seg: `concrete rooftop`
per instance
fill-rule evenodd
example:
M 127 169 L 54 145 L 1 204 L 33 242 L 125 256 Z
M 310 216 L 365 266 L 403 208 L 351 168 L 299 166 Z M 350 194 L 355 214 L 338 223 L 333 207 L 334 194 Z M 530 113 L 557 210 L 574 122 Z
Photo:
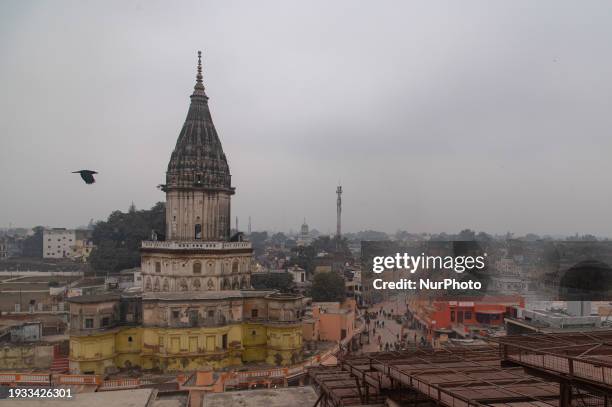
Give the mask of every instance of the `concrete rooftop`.
M 153 400 L 155 397 L 155 389 L 134 389 L 132 390 L 126 390 L 99 392 L 83 393 L 73 394 L 72 399 L 51 399 L 43 398 L 22 400 L 6 399 L 0 400 L 0 406 L 24 406 L 33 407 L 58 407 L 62 406 L 79 407 L 108 407 L 112 406 L 131 407 L 146 407 L 153 406 Z
M 236 391 L 221 393 L 212 393 L 205 396 L 203 402 L 202 407 L 275 407 L 298 406 L 312 406 L 316 402 L 318 397 L 314 390 L 310 385 L 305 387 L 294 387 L 274 389 L 251 390 L 243 391 Z

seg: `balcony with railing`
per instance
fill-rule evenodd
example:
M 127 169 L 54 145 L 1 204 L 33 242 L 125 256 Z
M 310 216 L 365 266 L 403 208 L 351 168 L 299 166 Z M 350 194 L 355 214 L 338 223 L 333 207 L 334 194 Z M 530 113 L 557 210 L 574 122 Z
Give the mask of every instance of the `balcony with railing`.
M 192 250 L 221 251 L 227 250 L 248 249 L 252 249 L 252 246 L 251 242 L 217 242 L 195 241 L 141 241 L 141 249 L 168 250 L 175 250 L 177 251 Z

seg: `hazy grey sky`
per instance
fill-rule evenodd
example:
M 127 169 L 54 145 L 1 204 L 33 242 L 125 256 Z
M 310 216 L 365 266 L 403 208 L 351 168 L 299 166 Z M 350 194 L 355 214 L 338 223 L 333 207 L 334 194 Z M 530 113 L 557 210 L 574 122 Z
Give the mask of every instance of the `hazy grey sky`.
M 0 226 L 23 225 L 75 226 L 106 217 L 114 209 L 126 210 L 131 202 L 144 209 L 165 198 L 154 186 L 163 182 L 167 164 L 186 114 L 195 78 L 196 50 L 204 51 L 204 76 L 213 117 L 227 156 L 237 191 L 232 208 L 245 229 L 249 214 L 255 229 L 297 230 L 303 218 L 324 233 L 335 229 L 335 188 L 339 179 L 344 187 L 344 230 L 457 231 L 466 227 L 490 232 L 583 233 L 612 236 L 612 3 L 608 1 L 379 1 L 246 1 L 242 2 L 0 1 Z M 85 168 L 99 170 L 98 183 L 88 187 L 71 171 Z

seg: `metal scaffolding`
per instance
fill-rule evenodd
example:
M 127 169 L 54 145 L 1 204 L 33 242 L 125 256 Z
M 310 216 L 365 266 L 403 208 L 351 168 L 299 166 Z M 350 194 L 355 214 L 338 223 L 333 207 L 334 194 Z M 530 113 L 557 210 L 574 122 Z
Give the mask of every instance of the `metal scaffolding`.
M 544 376 L 502 358 L 506 348 L 492 344 L 487 346 L 450 348 L 437 350 L 416 348 L 399 352 L 386 352 L 352 356 L 340 361 L 338 366 L 317 368 L 309 371 L 309 375 L 321 393 L 317 405 L 323 407 L 360 406 L 381 406 L 388 397 L 401 405 L 416 406 L 421 404 L 451 407 L 493 406 L 506 407 L 608 406 L 608 398 L 605 391 L 577 386 L 573 383 L 568 383 L 554 376 Z M 571 346 L 565 338 L 561 338 L 555 343 Z M 596 348 L 591 344 L 591 353 L 605 345 Z
M 526 368 L 541 375 L 550 375 L 563 382 L 578 386 L 582 386 L 604 393 L 612 393 L 612 331 L 592 331 L 590 332 L 582 332 L 526 335 L 501 337 L 495 340 L 500 344 L 503 359 L 507 361 Z

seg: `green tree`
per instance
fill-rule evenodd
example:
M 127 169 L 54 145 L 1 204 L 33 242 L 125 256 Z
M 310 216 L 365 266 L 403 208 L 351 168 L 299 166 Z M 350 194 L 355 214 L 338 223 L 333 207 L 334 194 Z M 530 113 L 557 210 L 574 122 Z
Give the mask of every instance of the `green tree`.
M 43 258 L 43 236 L 44 226 L 37 226 L 32 229 L 34 233 L 30 236 L 24 239 L 23 246 L 23 257 L 39 258 Z
M 164 202 L 159 202 L 149 210 L 136 210 L 132 208 L 126 213 L 115 211 L 111 213 L 107 220 L 96 223 L 92 233 L 92 237 L 96 247 L 92 252 L 89 258 L 89 263 L 95 271 L 115 272 L 127 268 L 140 266 L 140 246 L 142 241 L 150 239 L 152 230 L 162 233 L 165 229 L 165 206 Z
M 466 241 L 470 241 L 475 240 L 475 232 L 469 229 L 463 229 L 457 236 L 455 240 Z
M 346 298 L 345 283 L 344 279 L 337 272 L 323 272 L 315 274 L 311 290 L 311 294 L 313 301 L 321 302 L 334 301 L 342 301 Z
M 370 241 L 382 241 L 389 240 L 389 236 L 384 232 L 377 231 L 371 230 L 364 230 L 366 231 L 361 231 L 356 234 L 356 239 L 361 241 L 365 240 Z
M 311 244 L 315 251 L 315 254 L 323 251 L 329 253 L 337 253 L 344 255 L 347 259 L 352 257 L 350 250 L 348 246 L 348 242 L 346 238 L 334 236 L 335 237 L 326 236 L 322 236 L 315 239 Z
M 288 273 L 260 273 L 256 274 L 253 274 L 251 278 L 251 283 L 254 289 L 275 289 L 281 292 L 290 292 L 294 285 L 293 282 L 293 276 Z
M 264 250 L 265 246 L 265 243 L 268 238 L 268 233 L 265 231 L 261 232 L 253 232 L 249 235 L 249 239 L 252 244 L 254 250 L 256 254 L 260 254 Z
M 280 232 L 273 234 L 270 240 L 273 244 L 277 245 L 281 245 L 285 243 L 288 239 L 286 235 L 284 233 Z
M 106 240 L 99 243 L 91 253 L 88 258 L 88 262 L 95 271 L 100 272 L 116 272 L 123 269 L 136 267 L 140 265 L 140 256 L 138 250 L 131 250 L 125 247 L 119 247 L 112 241 Z
M 490 235 L 485 232 L 480 232 L 475 236 L 475 240 L 480 242 L 489 243 L 493 241 L 494 240 L 493 236 Z
M 316 254 L 314 247 L 311 245 L 306 246 L 299 246 L 292 249 L 292 255 L 290 259 L 290 265 L 297 265 L 305 270 L 307 274 L 312 274 L 315 268 L 314 261 Z

